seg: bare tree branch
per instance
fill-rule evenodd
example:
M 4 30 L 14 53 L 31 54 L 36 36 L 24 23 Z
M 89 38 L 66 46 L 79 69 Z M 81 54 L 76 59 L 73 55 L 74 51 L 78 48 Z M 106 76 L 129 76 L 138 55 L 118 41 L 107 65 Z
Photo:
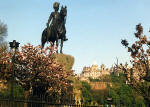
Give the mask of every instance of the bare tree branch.
M 7 25 L 3 23 L 0 21 L 0 43 L 2 43 L 7 36 Z

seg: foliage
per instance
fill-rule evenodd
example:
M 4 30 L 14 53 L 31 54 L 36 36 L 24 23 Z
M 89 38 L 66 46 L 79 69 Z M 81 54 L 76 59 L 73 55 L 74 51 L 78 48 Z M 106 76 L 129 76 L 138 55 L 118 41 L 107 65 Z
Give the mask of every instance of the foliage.
M 106 93 L 106 91 L 101 91 L 97 90 L 99 91 L 93 90 L 91 91 L 93 98 L 93 100 L 97 102 L 99 104 L 104 104 L 105 102 L 105 98 L 104 97 Z
M 110 82 L 111 80 L 109 75 L 104 75 L 100 77 L 101 78 L 94 79 L 90 77 L 89 78 L 90 82 Z
M 140 107 L 145 107 L 145 102 L 143 96 L 142 96 L 130 86 L 131 85 L 126 84 L 126 77 L 124 73 L 122 71 L 119 75 L 119 76 L 114 75 L 116 74 L 111 74 L 111 75 L 106 77 L 105 79 L 107 82 L 111 82 L 110 86 L 110 90 L 109 90 L 108 86 L 106 90 L 92 90 L 90 86 L 87 82 L 82 82 L 82 95 L 84 100 L 87 100 L 83 102 L 86 104 L 89 104 L 89 101 L 94 102 L 95 102 L 100 105 L 105 104 L 107 104 L 108 103 L 107 98 L 110 97 L 112 98 L 112 104 L 119 106 L 120 104 L 120 106 L 129 107 L 133 107 L 133 106 L 137 107 L 142 106 Z
M 128 42 L 127 40 L 123 40 L 121 41 L 122 45 L 126 47 L 127 49 L 128 47 L 128 52 L 129 52 L 132 58 L 132 59 L 131 63 L 132 61 L 133 68 L 130 70 L 133 71 L 129 73 L 132 73 L 127 75 L 131 75 L 130 78 L 131 81 L 129 81 L 133 86 L 133 88 L 141 94 L 144 98 L 147 103 L 150 102 L 150 84 L 149 86 L 150 78 L 150 63 L 149 65 L 150 59 L 149 60 L 150 56 L 150 41 L 147 36 L 143 34 L 143 28 L 141 24 L 138 24 L 136 27 L 136 31 L 138 31 L 134 34 L 137 39 L 137 41 L 135 41 L 130 47 Z M 134 77 L 134 72 L 135 72 L 139 75 L 135 77 Z M 137 78 L 138 78 L 138 81 L 134 80 Z M 143 81 L 144 79 L 144 83 Z
M 20 98 L 24 98 L 24 90 L 20 85 L 16 84 L 14 84 L 14 88 L 13 92 L 14 94 L 15 92 L 14 97 Z M 7 97 L 9 97 L 11 93 L 11 83 L 10 82 L 6 84 L 7 88 L 0 91 L 0 95 Z
M 106 90 L 92 90 L 90 86 L 87 82 L 82 82 L 82 95 L 84 99 L 85 101 L 86 99 L 86 102 L 84 101 L 85 104 L 87 104 L 90 102 L 88 101 L 95 102 L 101 105 L 102 104 L 106 104 L 108 103 L 107 98 L 110 97 L 112 98 L 112 104 L 116 105 L 120 105 L 121 104 L 123 106 L 129 107 L 133 107 L 135 105 L 140 106 L 138 105 L 143 105 L 143 107 L 145 106 L 144 101 L 142 98 L 143 98 L 139 93 L 135 93 L 135 90 L 130 86 L 126 84 L 126 78 L 124 74 L 122 73 L 120 73 L 119 76 L 117 76 L 113 74 L 112 74 L 109 76 L 105 77 L 105 79 L 107 82 L 111 82 L 110 89 L 110 91 L 108 87 Z M 141 100 L 140 102 L 135 98 L 139 98 Z
M 120 94 L 121 103 L 124 105 L 131 105 L 133 102 L 133 94 L 132 90 L 128 85 L 122 84 L 122 85 L 119 91 L 118 92 L 119 96 Z
M 132 104 L 138 105 L 136 106 L 143 105 L 143 107 L 145 106 L 144 101 L 142 98 L 143 98 L 140 94 L 135 91 L 130 85 L 127 85 L 125 81 L 126 79 L 125 75 L 122 73 L 120 73 L 119 76 L 117 76 L 113 74 L 109 75 L 111 76 L 112 84 L 112 86 L 110 90 L 110 96 L 112 97 L 113 101 L 112 103 L 116 105 L 122 104 L 123 105 L 129 107 L 133 107 L 134 105 Z M 141 100 L 139 103 L 137 99 L 136 101 L 136 98 L 140 98 Z
M 83 103 L 86 104 L 91 104 L 92 100 L 93 102 L 93 97 L 91 91 L 91 86 L 86 82 L 82 82 L 82 91 Z
M 83 87 L 90 91 L 91 89 L 91 87 L 87 82 L 83 81 L 82 83 L 82 87 Z
M 107 98 L 110 97 L 112 98 L 112 104 L 119 106 L 129 107 L 133 107 L 133 106 L 137 107 L 142 106 L 140 107 L 145 107 L 145 102 L 143 96 L 142 96 L 136 91 L 130 85 L 126 84 L 126 77 L 124 73 L 122 71 L 119 75 L 119 76 L 114 75 L 116 74 L 110 74 L 112 75 L 108 76 L 105 78 L 108 83 L 112 82 L 111 83 L 110 86 L 110 90 L 109 90 L 108 86 L 106 90 L 92 90 L 90 86 L 87 82 L 82 82 L 82 93 L 84 104 L 90 104 L 89 102 L 91 101 L 91 105 L 93 101 L 100 105 L 108 104 Z
M 141 96 L 135 96 L 135 100 L 136 104 L 135 102 L 135 107 L 139 107 L 139 105 L 142 107 L 146 107 L 144 100 L 145 99 Z
M 7 42 L 2 42 L 4 43 L 0 43 L 0 53 L 5 52 L 3 51 L 8 51 L 8 47 Z
M 99 82 L 101 80 L 99 79 L 94 79 L 90 77 L 89 78 L 90 82 Z
M 110 92 L 111 96 L 113 100 L 113 102 L 112 103 L 116 105 L 119 105 L 120 103 L 120 97 L 117 92 L 117 90 L 111 89 Z
M 68 72 L 72 72 L 72 68 L 74 63 L 74 57 L 70 55 L 60 54 L 54 54 L 56 58 L 56 60 L 58 63 L 63 65 L 64 69 Z
M 101 81 L 106 82 L 111 82 L 111 80 L 110 75 L 103 75 L 105 76 L 101 77 Z
M 121 83 L 125 83 L 126 79 L 125 75 L 123 73 L 119 73 L 119 76 L 117 76 L 113 74 L 110 75 L 111 80 L 114 84 L 116 82 Z
M 39 95 L 40 97 L 40 94 L 48 93 L 49 95 L 53 93 L 53 92 L 57 93 L 62 90 L 65 91 L 67 91 L 67 87 L 71 86 L 70 85 L 69 81 L 66 78 L 71 74 L 64 70 L 62 65 L 58 64 L 55 59 L 55 56 L 53 56 L 51 49 L 51 47 L 44 49 L 40 46 L 33 47 L 35 46 L 28 44 L 26 45 L 24 45 L 21 49 L 21 51 L 17 51 L 15 57 L 15 62 L 14 62 L 16 81 L 25 89 L 23 90 L 28 90 L 32 89 L 34 95 Z M 12 67 L 13 65 L 11 60 L 12 56 L 13 55 L 9 52 L 4 52 L 6 53 L 3 53 L 1 58 L 0 59 L 0 64 L 5 64 L 7 65 L 5 69 L 2 69 L 1 75 L 0 73 L 1 78 L 5 79 L 8 81 L 10 80 L 12 72 Z
M 146 80 L 146 81 L 150 81 L 149 79 L 150 75 L 149 61 L 150 53 L 150 40 L 148 40 L 146 35 L 143 34 L 143 26 L 142 28 L 141 24 L 139 24 L 136 26 L 136 30 L 137 32 L 135 34 L 136 39 L 137 37 L 137 41 L 135 41 L 130 47 L 128 41 L 126 40 L 122 40 L 121 42 L 127 49 L 128 47 L 128 51 L 133 59 L 132 61 L 133 67 L 136 67 L 137 68 L 139 72 L 140 78 Z

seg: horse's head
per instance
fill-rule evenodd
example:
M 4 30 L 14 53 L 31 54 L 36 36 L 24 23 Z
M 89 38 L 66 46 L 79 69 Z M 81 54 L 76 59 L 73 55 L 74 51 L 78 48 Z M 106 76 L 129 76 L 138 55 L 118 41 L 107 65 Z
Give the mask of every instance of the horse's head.
M 64 7 L 62 6 L 60 11 L 60 15 L 63 17 L 67 16 L 67 7 L 66 6 Z

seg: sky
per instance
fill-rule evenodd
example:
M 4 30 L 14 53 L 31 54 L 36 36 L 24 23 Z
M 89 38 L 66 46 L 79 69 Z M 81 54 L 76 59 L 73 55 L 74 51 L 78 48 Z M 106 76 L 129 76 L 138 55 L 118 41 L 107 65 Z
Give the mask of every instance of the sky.
M 68 11 L 67 15 L 66 28 L 67 32 L 66 35 L 69 40 L 64 43 L 63 53 L 71 55 L 75 58 L 75 62 L 73 68 L 75 71 L 75 73 L 81 73 L 83 66 L 90 66 L 94 63 L 97 63 L 100 67 L 100 65 L 105 63 L 106 67 L 110 67 L 116 62 L 116 58 L 118 58 L 119 63 L 129 62 L 130 58 L 129 54 L 125 48 L 121 44 L 121 39 L 127 39 L 131 44 L 135 40 L 134 35 L 135 30 L 135 26 L 140 22 L 144 28 L 144 33 L 148 35 L 148 31 L 150 27 L 150 13 L 149 15 L 150 8 L 149 3 L 150 5 L 150 0 L 0 0 L 0 19 L 3 23 L 7 24 L 8 30 L 8 36 L 5 40 L 9 42 L 15 40 L 20 43 L 20 46 L 23 46 L 25 44 L 30 43 L 35 46 L 40 44 L 42 31 L 44 30 L 50 14 L 53 10 L 53 4 L 55 1 L 60 2 L 60 6 L 65 5 L 67 6 L 67 11 Z

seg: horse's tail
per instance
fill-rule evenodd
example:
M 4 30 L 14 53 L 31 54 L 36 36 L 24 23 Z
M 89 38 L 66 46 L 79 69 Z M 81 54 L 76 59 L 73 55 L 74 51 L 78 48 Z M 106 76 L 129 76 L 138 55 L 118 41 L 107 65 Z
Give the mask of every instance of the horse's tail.
M 44 48 L 44 46 L 47 40 L 47 30 L 46 27 L 42 33 L 41 42 L 42 48 Z

